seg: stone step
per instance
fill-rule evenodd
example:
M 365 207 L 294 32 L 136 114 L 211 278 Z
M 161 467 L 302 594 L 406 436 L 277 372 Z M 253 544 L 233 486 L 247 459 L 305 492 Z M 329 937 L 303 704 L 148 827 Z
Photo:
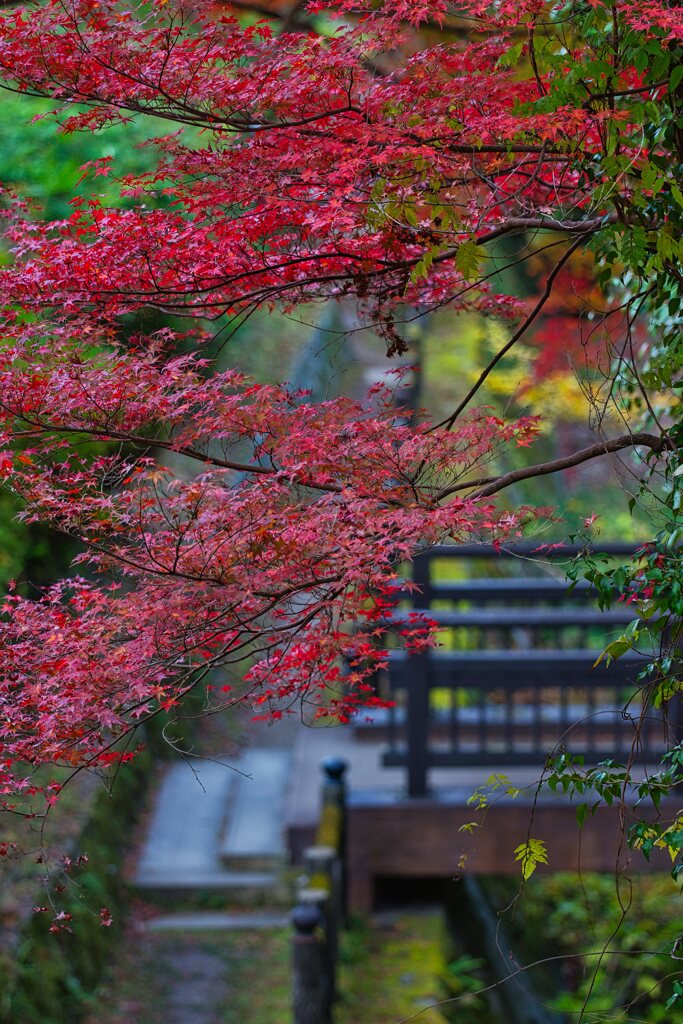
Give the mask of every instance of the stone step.
M 202 890 L 228 893 L 234 890 L 270 889 L 279 883 L 279 878 L 276 874 L 260 871 L 205 871 L 201 870 L 185 873 L 170 870 L 138 872 L 135 878 L 135 886 L 148 891 L 162 890 L 178 894 Z
M 200 911 L 160 915 L 144 923 L 143 930 L 152 932 L 175 931 L 257 931 L 286 928 L 289 924 L 289 916 L 271 912 L 249 913 L 231 913 L 207 911 Z
M 236 773 L 229 765 L 196 758 L 189 759 L 168 765 L 156 797 L 154 810 L 138 865 L 136 880 L 155 877 L 190 878 L 198 874 L 211 874 L 220 869 L 217 853 L 220 834 Z
M 137 892 L 144 898 L 154 902 L 161 902 L 166 905 L 175 903 L 191 908 L 205 906 L 209 898 L 213 904 L 219 896 L 226 905 L 251 909 L 258 907 L 286 906 L 291 901 L 291 894 L 287 883 L 279 874 L 253 871 L 246 872 L 219 870 L 211 872 L 196 872 L 190 877 L 171 872 L 161 873 L 138 874 L 135 880 Z
M 220 844 L 219 853 L 222 863 L 231 870 L 260 871 L 276 870 L 282 867 L 286 854 L 284 839 L 285 797 L 291 758 L 291 750 L 273 747 L 248 749 L 238 763 L 240 774 L 234 782 L 226 824 Z

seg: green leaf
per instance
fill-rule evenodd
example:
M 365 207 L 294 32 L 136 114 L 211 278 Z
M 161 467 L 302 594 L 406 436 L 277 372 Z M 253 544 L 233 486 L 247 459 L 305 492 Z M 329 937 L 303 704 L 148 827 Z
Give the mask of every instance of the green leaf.
M 468 239 L 458 247 L 455 258 L 455 263 L 458 269 L 468 281 L 476 279 L 479 275 L 480 262 L 484 254 L 483 250 L 479 247 L 473 239 Z
M 683 987 L 680 982 L 674 980 L 673 987 L 673 993 L 669 999 L 666 1004 L 666 1009 L 671 1008 L 677 1001 L 683 997 Z
M 670 94 L 674 92 L 674 91 L 683 80 L 683 64 L 678 64 L 673 69 L 669 81 L 668 89 Z
M 514 852 L 516 861 L 521 861 L 521 866 L 523 879 L 526 881 L 531 877 L 539 864 L 547 864 L 548 862 L 546 846 L 544 841 L 538 839 L 530 838 L 528 840 L 517 847 Z
M 634 65 L 638 71 L 642 73 L 648 67 L 648 54 L 647 50 L 643 48 L 639 48 L 634 54 L 633 61 Z
M 524 44 L 524 42 L 519 42 L 510 47 L 497 61 L 497 66 L 502 67 L 514 67 L 518 64 Z
M 419 220 L 416 211 L 413 206 L 409 205 L 405 205 L 403 208 L 403 215 L 407 223 L 415 228 L 419 224 Z
M 607 646 L 595 662 L 593 667 L 597 667 L 604 658 L 607 658 L 608 665 L 613 660 L 617 659 L 633 647 L 631 642 L 623 637 L 614 641 Z

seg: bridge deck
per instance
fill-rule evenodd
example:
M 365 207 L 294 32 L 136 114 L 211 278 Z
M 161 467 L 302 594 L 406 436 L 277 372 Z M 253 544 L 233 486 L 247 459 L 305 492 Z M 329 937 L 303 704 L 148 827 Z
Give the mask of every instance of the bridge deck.
M 601 807 L 580 832 L 576 823 L 575 805 L 563 798 L 544 793 L 534 805 L 534 789 L 543 765 L 511 768 L 505 771 L 512 784 L 524 791 L 516 799 L 503 798 L 490 807 L 483 827 L 470 834 L 458 830 L 478 817 L 466 800 L 492 773 L 502 770 L 493 766 L 433 769 L 433 787 L 428 797 L 408 799 L 405 795 L 405 775 L 401 768 L 381 767 L 382 744 L 359 736 L 351 726 L 302 729 L 296 741 L 286 811 L 288 842 L 294 860 L 312 839 L 318 812 L 320 760 L 332 755 L 344 758 L 349 765 L 348 858 L 350 904 L 353 910 L 366 913 L 372 906 L 376 878 L 450 878 L 465 871 L 477 874 L 520 874 L 512 851 L 530 835 L 546 841 L 550 861 L 547 870 L 589 870 L 613 872 L 627 858 L 618 809 Z M 670 870 L 668 856 L 653 857 L 649 864 L 637 854 L 629 865 L 632 870 Z

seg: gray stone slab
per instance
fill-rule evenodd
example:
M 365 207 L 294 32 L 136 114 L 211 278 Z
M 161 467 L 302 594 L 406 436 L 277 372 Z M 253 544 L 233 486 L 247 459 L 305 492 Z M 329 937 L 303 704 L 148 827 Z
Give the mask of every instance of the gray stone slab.
M 282 748 L 270 747 L 248 749 L 238 763 L 242 773 L 235 782 L 231 810 L 220 846 L 220 856 L 225 865 L 243 868 L 277 866 L 285 857 L 284 830 L 284 805 L 291 760 L 291 750 Z
M 232 787 L 237 776 L 231 766 L 192 758 L 169 766 L 162 780 L 138 866 L 136 881 L 144 879 L 146 885 L 154 877 L 189 879 L 203 875 L 210 876 L 221 870 L 217 853 L 220 837 Z
M 144 871 L 138 871 L 134 880 L 138 888 L 148 890 L 161 890 L 179 894 L 200 890 L 210 890 L 228 893 L 239 890 L 254 890 L 271 888 L 279 884 L 278 876 L 268 872 L 216 870 L 195 870 L 189 871 L 153 869 Z
M 143 927 L 145 931 L 157 932 L 172 931 L 255 931 L 288 928 L 289 916 L 267 913 L 240 913 L 206 912 L 190 912 L 164 915 L 147 921 Z

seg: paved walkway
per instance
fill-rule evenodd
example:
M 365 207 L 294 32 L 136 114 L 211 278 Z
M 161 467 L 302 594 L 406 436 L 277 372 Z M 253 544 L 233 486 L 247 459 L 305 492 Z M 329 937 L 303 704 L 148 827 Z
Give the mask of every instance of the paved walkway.
M 192 757 L 170 764 L 164 773 L 132 883 L 145 894 L 162 893 L 169 896 L 210 891 L 224 893 L 228 902 L 261 903 L 278 899 L 281 870 L 286 860 L 284 840 L 284 797 L 292 753 L 287 748 L 255 747 L 237 758 L 223 761 Z M 252 926 L 242 917 L 242 925 Z

